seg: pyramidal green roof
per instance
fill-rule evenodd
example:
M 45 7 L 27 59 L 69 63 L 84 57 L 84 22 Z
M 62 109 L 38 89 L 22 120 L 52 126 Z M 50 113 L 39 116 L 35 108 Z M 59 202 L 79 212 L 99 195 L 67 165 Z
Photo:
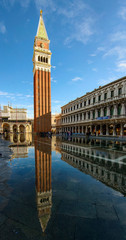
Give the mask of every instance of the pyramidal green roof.
M 46 30 L 42 16 L 42 10 L 40 10 L 40 17 L 37 31 L 37 35 L 35 36 L 42 38 L 46 40 L 48 40 L 48 36 Z

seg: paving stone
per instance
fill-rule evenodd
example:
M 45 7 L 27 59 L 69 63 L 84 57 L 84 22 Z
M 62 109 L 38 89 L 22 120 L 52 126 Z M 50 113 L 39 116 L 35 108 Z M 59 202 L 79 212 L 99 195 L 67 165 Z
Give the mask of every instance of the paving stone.
M 96 205 L 97 213 L 98 220 L 99 219 L 105 219 L 109 221 L 110 220 L 118 220 L 118 217 L 116 212 L 113 206 L 110 206 L 106 204 L 107 205 Z
M 2 225 L 7 219 L 7 218 L 4 214 L 0 213 L 0 225 Z

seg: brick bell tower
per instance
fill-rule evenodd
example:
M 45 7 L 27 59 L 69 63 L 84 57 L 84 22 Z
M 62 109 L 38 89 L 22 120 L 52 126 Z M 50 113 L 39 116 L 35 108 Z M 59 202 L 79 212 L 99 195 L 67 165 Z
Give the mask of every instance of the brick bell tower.
M 51 73 L 50 75 L 51 69 L 51 52 L 49 49 L 49 42 L 50 44 L 42 16 L 42 9 L 40 12 L 40 17 L 36 37 L 35 35 L 34 45 L 33 64 L 34 84 L 34 132 L 39 133 L 43 133 L 50 132 L 51 130 Z

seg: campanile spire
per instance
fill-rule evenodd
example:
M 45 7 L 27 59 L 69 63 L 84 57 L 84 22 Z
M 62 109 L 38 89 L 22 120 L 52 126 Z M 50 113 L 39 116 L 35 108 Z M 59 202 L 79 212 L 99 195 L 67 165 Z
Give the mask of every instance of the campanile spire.
M 50 42 L 48 38 L 42 15 L 42 10 L 40 10 L 39 25 L 38 23 L 37 33 L 35 37 L 34 44 L 33 64 L 34 84 L 34 131 L 38 133 L 42 133 L 51 131 L 51 73 L 50 75 L 51 69 L 51 52 L 49 49 L 49 44 Z

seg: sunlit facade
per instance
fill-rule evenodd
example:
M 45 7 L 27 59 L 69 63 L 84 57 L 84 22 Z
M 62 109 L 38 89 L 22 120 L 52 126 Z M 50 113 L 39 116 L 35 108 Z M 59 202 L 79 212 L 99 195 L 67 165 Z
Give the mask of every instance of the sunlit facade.
M 72 101 L 65 105 L 61 107 L 62 121 L 61 120 L 62 130 L 63 133 L 69 132 L 81 134 L 102 135 L 108 136 L 110 135 L 117 136 L 115 135 L 121 136 L 126 135 L 126 77 L 122 77 L 124 78 L 119 79 L 99 88 L 87 93 L 83 96 Z
M 2 133 L 6 132 L 17 133 L 25 133 L 32 132 L 32 124 L 30 120 L 28 119 L 27 114 L 27 109 L 21 108 L 13 108 L 9 106 L 3 106 L 3 108 L 0 113 L 1 113 L 0 118 L 1 119 L 0 126 L 0 132 Z

